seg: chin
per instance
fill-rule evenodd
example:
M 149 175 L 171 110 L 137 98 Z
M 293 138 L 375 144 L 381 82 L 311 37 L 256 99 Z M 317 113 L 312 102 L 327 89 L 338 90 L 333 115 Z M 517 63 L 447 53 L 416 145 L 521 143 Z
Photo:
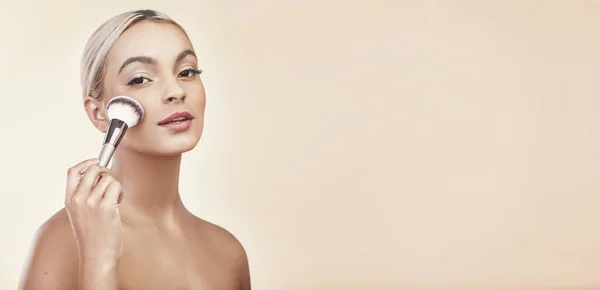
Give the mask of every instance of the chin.
M 122 144 L 120 147 L 124 150 L 132 152 L 137 152 L 144 155 L 153 156 L 162 156 L 164 157 L 181 155 L 194 149 L 199 142 L 200 137 L 193 137 L 189 136 L 186 138 L 179 138 L 175 137 L 170 140 L 156 140 L 156 138 L 135 144 Z
M 166 144 L 161 148 L 157 148 L 157 155 L 170 156 L 179 155 L 192 150 L 195 148 L 199 141 L 200 140 L 183 140 L 179 142 L 168 142 L 172 144 Z
M 192 150 L 196 147 L 200 140 L 202 132 L 196 132 L 192 131 L 182 132 L 169 136 L 161 136 L 159 140 L 155 140 L 155 142 L 149 142 L 145 144 L 155 144 L 150 146 L 153 148 L 147 148 L 150 154 L 154 155 L 165 156 L 172 156 L 179 155 Z

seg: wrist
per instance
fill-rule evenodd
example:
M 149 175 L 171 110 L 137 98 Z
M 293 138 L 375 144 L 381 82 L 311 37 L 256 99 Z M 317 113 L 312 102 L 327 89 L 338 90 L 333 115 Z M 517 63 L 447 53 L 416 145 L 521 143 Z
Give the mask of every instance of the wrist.
M 90 251 L 80 251 L 79 259 L 83 263 L 109 265 L 115 266 L 118 262 L 120 258 L 118 254 L 111 251 L 94 251 L 88 250 Z
M 106 258 L 102 259 L 98 258 L 87 257 L 83 257 L 80 260 L 80 264 L 82 269 L 86 269 L 90 270 L 94 269 L 94 271 L 105 272 L 109 272 L 117 270 L 118 266 L 118 259 Z
M 79 289 L 91 290 L 92 289 L 115 289 L 118 285 L 118 261 L 111 259 L 93 259 L 89 258 L 80 260 Z

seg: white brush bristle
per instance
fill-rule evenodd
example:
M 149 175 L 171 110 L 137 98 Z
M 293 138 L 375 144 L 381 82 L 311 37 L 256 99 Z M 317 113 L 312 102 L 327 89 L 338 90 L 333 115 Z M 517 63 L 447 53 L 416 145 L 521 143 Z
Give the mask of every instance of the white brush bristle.
M 117 96 L 110 100 L 107 105 L 107 112 L 110 119 L 118 119 L 124 121 L 128 127 L 132 127 L 136 125 L 140 122 L 143 117 L 144 113 L 141 104 L 134 99 L 130 97 L 124 96 Z

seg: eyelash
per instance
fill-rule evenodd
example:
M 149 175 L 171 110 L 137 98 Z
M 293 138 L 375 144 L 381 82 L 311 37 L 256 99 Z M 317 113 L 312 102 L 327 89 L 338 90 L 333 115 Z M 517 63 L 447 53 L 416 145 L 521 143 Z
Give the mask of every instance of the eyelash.
M 188 73 L 192 74 L 184 78 L 194 77 L 193 76 L 199 75 L 203 72 L 201 69 L 195 70 L 197 69 L 187 69 L 179 73 L 180 76 L 183 73 L 190 72 Z M 141 85 L 142 84 L 137 84 L 134 82 L 141 79 L 142 81 L 148 78 L 144 77 L 139 76 L 141 77 L 136 77 L 130 80 L 127 84 L 129 86 L 137 85 Z

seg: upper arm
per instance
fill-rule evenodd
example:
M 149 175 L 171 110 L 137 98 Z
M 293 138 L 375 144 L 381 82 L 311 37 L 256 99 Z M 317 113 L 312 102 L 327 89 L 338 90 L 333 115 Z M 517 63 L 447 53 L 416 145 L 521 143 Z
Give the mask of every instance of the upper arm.
M 40 227 L 36 233 L 22 272 L 19 287 L 20 290 L 68 289 L 76 289 L 78 276 L 78 252 L 74 237 L 69 222 L 68 217 L 59 217 L 47 221 Z
M 250 277 L 249 264 L 247 254 L 244 247 L 238 239 L 232 234 L 228 231 L 223 229 L 227 242 L 226 244 L 228 245 L 227 250 L 231 258 L 233 258 L 236 274 L 239 280 L 240 290 L 251 290 L 251 281 Z
M 251 283 L 248 258 L 245 249 L 241 243 L 232 233 L 225 229 L 212 223 L 209 223 L 214 241 L 218 246 L 225 257 L 231 262 L 232 268 L 240 290 L 251 290 Z
M 237 259 L 239 267 L 238 266 L 239 271 L 240 281 L 240 289 L 243 290 L 250 290 L 251 288 L 251 281 L 250 277 L 249 264 L 246 252 L 244 248 L 241 244 L 239 244 L 238 257 L 238 259 Z

